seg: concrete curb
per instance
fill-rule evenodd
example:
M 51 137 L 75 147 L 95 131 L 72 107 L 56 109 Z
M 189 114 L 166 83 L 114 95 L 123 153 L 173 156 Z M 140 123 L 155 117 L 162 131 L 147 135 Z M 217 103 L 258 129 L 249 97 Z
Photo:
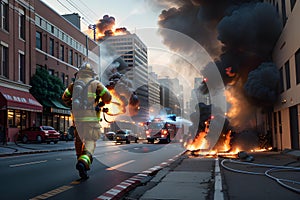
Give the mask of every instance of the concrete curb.
M 151 179 L 151 176 L 155 175 L 159 171 L 165 167 L 168 166 L 178 159 L 180 156 L 186 153 L 186 151 L 185 151 L 169 159 L 165 162 L 163 162 L 157 166 L 155 166 L 136 175 L 120 183 L 96 198 L 95 200 L 115 200 L 119 199 L 125 195 L 127 193 L 135 188 L 141 184 L 145 183 Z

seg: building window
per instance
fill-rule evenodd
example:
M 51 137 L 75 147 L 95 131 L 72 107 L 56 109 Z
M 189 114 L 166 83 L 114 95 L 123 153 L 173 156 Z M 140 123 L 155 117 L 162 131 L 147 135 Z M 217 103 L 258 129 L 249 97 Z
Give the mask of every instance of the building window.
M 69 57 L 68 55 L 69 60 L 69 64 L 73 65 L 73 50 L 69 50 Z
M 281 67 L 279 71 L 280 73 L 280 78 L 279 91 L 281 94 L 284 90 L 283 83 L 283 68 Z
M 65 77 L 65 86 L 68 87 L 69 83 L 69 76 L 67 74 Z
M 61 76 L 62 83 L 65 85 L 65 73 L 62 73 Z
M 285 25 L 287 20 L 286 11 L 286 9 L 285 0 L 281 0 L 282 18 L 283 25 Z
M 19 14 L 19 37 L 24 40 L 25 40 L 25 14 L 23 10 L 21 10 Z
M 50 55 L 54 56 L 54 39 L 52 38 L 50 38 L 49 45 L 49 51 Z
M 37 31 L 36 34 L 36 48 L 40 49 L 41 51 L 42 49 L 42 33 Z
M 19 81 L 23 82 L 24 84 L 25 82 L 25 56 L 23 52 L 21 52 L 23 53 L 19 52 Z
M 1 15 L 1 28 L 7 31 L 9 31 L 8 20 L 9 22 L 9 10 L 8 1 L 6 0 L 2 1 L 1 2 L 1 11 L 0 9 Z
M 291 10 L 292 11 L 295 5 L 296 1 L 297 0 L 290 0 Z
M 60 45 L 59 55 L 59 59 L 63 61 L 64 61 L 64 45 Z
M 286 89 L 289 89 L 291 87 L 290 78 L 290 67 L 289 62 L 288 60 L 285 64 L 285 70 L 286 84 Z
M 54 70 L 50 69 L 48 71 L 49 75 L 54 75 Z
M 78 67 L 79 66 L 78 53 L 75 53 L 74 60 L 75 66 Z
M 8 78 L 8 65 L 9 67 L 8 62 L 8 47 L 6 46 L 2 46 L 1 44 L 1 47 L 0 51 L 1 49 L 0 59 L 1 63 L 0 64 L 0 75 Z
M 299 84 L 300 82 L 300 50 L 299 48 L 295 54 L 295 58 L 296 70 L 296 84 Z

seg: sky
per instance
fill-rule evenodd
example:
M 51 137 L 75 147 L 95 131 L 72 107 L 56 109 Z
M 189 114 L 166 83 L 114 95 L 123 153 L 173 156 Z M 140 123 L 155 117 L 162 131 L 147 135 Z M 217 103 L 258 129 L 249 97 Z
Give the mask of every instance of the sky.
M 97 23 L 98 20 L 103 18 L 104 15 L 108 15 L 114 17 L 116 20 L 116 28 L 122 27 L 126 27 L 131 33 L 136 33 L 142 40 L 146 45 L 151 45 L 155 42 L 157 42 L 156 45 L 161 45 L 160 39 L 158 38 L 149 37 L 149 35 L 145 34 L 143 30 L 148 29 L 157 29 L 158 27 L 157 21 L 161 10 L 153 7 L 149 5 L 148 0 L 106 0 L 107 1 L 101 0 L 42 0 L 60 15 L 74 13 L 78 13 L 81 17 L 81 27 L 82 31 L 88 30 L 88 25 Z

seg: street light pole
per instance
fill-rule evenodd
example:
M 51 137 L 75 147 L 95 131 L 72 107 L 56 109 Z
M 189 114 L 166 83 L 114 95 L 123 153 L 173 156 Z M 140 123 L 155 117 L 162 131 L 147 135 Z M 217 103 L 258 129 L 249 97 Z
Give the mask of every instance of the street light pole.
M 88 28 L 93 30 L 94 41 L 96 41 L 96 24 L 90 24 L 88 27 Z

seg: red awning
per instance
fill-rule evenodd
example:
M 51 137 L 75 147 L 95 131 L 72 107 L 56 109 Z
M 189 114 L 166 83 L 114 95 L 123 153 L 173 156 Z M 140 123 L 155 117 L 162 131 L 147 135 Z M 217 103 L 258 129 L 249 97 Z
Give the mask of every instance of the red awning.
M 0 109 L 17 109 L 30 111 L 35 112 L 42 112 L 43 108 L 41 104 L 28 92 L 22 91 L 15 89 L 8 88 L 1 86 L 0 87 Z

